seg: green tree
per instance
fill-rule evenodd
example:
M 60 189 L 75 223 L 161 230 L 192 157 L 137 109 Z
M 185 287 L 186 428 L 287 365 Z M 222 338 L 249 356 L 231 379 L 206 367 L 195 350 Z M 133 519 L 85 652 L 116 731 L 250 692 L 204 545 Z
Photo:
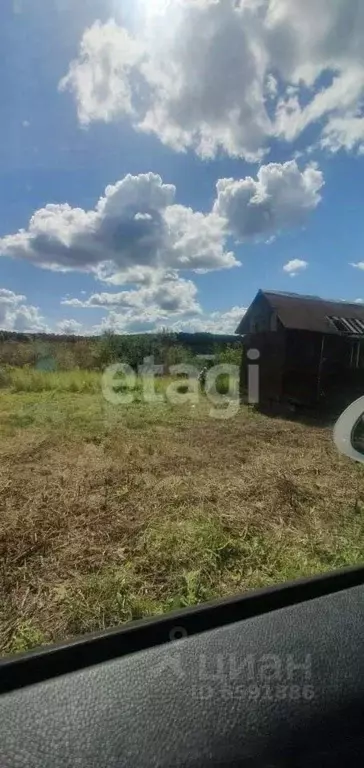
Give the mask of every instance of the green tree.
M 242 348 L 240 344 L 236 346 L 234 345 L 221 346 L 217 346 L 215 354 L 216 353 L 215 364 L 230 364 L 240 366 L 242 358 Z

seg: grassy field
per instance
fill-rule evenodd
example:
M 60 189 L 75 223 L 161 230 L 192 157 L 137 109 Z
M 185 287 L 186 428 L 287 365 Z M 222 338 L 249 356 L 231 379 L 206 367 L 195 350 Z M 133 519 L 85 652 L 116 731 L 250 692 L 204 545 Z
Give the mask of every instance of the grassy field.
M 209 419 L 210 404 L 202 397 L 198 406 L 147 405 L 140 400 L 127 406 L 111 406 L 102 398 L 99 374 L 79 371 L 59 373 L 17 369 L 2 375 L 0 394 L 0 645 L 2 653 L 13 653 L 89 631 L 111 627 L 122 622 L 199 603 L 203 601 L 362 561 L 364 550 L 364 469 L 336 453 L 329 429 L 265 417 L 244 406 L 233 420 Z

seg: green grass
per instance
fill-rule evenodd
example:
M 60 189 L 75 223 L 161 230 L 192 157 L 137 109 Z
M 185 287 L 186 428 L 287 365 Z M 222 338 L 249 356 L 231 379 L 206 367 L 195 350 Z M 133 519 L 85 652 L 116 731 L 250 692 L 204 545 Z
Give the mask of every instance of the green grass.
M 160 613 L 163 609 L 162 605 L 143 593 L 142 585 L 137 583 L 131 569 L 125 568 L 110 568 L 106 567 L 101 571 L 76 579 L 69 584 L 64 584 L 58 591 L 59 606 L 63 613 L 67 623 L 67 630 L 73 634 L 82 634 L 96 629 L 101 630 L 129 621 Z
M 7 368 L 2 373 L 2 386 L 15 393 L 31 392 L 38 393 L 48 392 L 80 394 L 91 393 L 98 393 L 101 389 L 101 375 L 97 372 L 83 370 L 64 371 L 40 370 L 32 368 Z
M 127 405 L 111 405 L 102 398 L 99 375 L 77 371 L 58 373 L 7 369 L 8 378 L 0 391 L 0 489 L 2 505 L 0 524 L 0 649 L 11 654 L 87 632 L 263 586 L 362 562 L 364 555 L 364 468 L 336 454 L 330 430 L 266 417 L 244 406 L 232 420 L 210 419 L 211 404 L 202 395 L 197 405 L 148 404 L 141 398 Z M 170 380 L 159 380 L 160 393 L 170 384 Z
M 27 620 L 18 624 L 12 636 L 8 649 L 9 654 L 16 655 L 14 654 L 23 653 L 46 644 L 47 639 L 44 633 L 29 620 Z
M 173 422 L 181 429 L 186 429 L 189 421 L 205 420 L 212 405 L 202 394 L 197 407 L 193 402 L 177 404 L 170 403 L 166 395 L 168 388 L 172 385 L 183 391 L 185 386 L 183 382 L 169 377 L 156 378 L 154 385 L 156 394 L 161 398 L 160 402 L 150 403 L 145 399 L 142 381 L 138 378 L 134 381 L 122 379 L 115 378 L 114 389 L 120 397 L 119 404 L 115 405 L 106 401 L 102 392 L 102 374 L 90 371 L 48 371 L 29 368 L 9 368 L 1 369 L 0 390 L 0 435 L 13 434 L 14 430 L 30 428 L 61 432 L 89 435 L 104 436 L 119 424 L 137 430 Z M 132 394 L 132 402 L 123 401 L 123 396 Z M 227 406 L 222 403 L 222 408 Z
M 53 370 L 52 366 L 39 368 L 25 367 L 13 367 L 7 366 L 0 369 L 0 389 L 7 389 L 14 393 L 25 392 L 32 392 L 39 393 L 48 392 L 82 394 L 89 393 L 96 394 L 102 391 L 102 373 L 95 371 L 77 369 L 71 370 Z M 113 389 L 120 395 L 133 393 L 135 402 L 145 402 L 142 377 L 136 376 L 134 380 L 127 376 L 115 374 L 113 378 Z M 168 388 L 172 386 L 183 394 L 189 391 L 189 387 L 183 380 L 165 376 L 155 378 L 154 387 L 157 395 L 165 395 Z M 216 386 L 218 393 L 224 395 L 229 393 L 229 382 L 226 374 L 221 374 L 216 380 Z M 237 381 L 233 382 L 234 397 L 237 392 Z
M 345 536 L 335 535 L 328 541 L 312 541 L 310 535 L 297 540 L 297 534 L 290 534 L 282 542 L 282 535 L 254 533 L 242 536 L 224 529 L 217 518 L 205 519 L 197 514 L 181 522 L 168 520 L 149 526 L 140 538 L 131 560 L 119 566 L 105 566 L 94 572 L 76 576 L 56 586 L 53 597 L 64 626 L 62 635 L 71 636 L 104 629 L 141 618 L 194 606 L 225 595 L 232 595 L 245 589 L 273 585 L 304 576 L 312 575 L 361 562 L 364 554 L 363 518 L 352 527 L 349 522 Z M 29 620 L 16 627 L 8 649 L 12 654 L 54 640 L 52 633 L 38 627 Z

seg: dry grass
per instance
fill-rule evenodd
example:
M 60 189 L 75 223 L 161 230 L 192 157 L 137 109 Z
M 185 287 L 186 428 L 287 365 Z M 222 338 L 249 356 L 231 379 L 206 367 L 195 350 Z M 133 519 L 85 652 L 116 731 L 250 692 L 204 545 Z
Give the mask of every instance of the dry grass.
M 361 467 L 338 455 L 333 447 L 330 430 L 261 416 L 243 406 L 235 419 L 214 421 L 208 417 L 209 407 L 204 398 L 199 407 L 137 404 L 119 408 L 107 405 L 99 393 L 77 390 L 73 393 L 50 388 L 39 392 L 0 390 L 0 545 L 1 589 L 0 647 L 6 654 L 151 614 L 299 576 L 359 562 L 364 551 L 364 475 Z

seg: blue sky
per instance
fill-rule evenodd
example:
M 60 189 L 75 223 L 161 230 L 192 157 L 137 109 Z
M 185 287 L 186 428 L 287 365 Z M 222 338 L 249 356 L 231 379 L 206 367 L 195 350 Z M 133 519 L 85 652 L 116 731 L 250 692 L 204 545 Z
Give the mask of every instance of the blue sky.
M 169 0 L 54 0 L 44 1 L 5 0 L 0 9 L 0 42 L 2 119 L 0 125 L 0 326 L 23 331 L 42 330 L 94 333 L 109 327 L 124 333 L 163 327 L 232 332 L 259 288 L 317 294 L 352 301 L 364 299 L 364 261 L 362 238 L 364 119 L 361 114 L 364 91 L 364 13 L 359 4 L 324 0 L 274 0 Z M 312 12 L 318 23 L 312 31 Z

